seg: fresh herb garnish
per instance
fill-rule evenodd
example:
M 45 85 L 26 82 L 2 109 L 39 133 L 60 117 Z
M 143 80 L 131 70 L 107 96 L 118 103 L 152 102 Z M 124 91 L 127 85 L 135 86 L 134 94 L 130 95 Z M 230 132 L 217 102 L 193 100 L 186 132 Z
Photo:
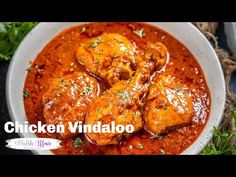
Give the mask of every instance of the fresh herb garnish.
M 94 39 L 88 47 L 89 48 L 95 48 L 98 44 L 102 43 L 102 39 L 100 38 L 96 39 Z
M 93 86 L 88 86 L 90 87 L 85 87 L 83 91 L 84 94 L 87 94 L 93 90 Z
M 236 130 L 235 128 L 231 131 L 228 130 L 228 128 L 223 126 L 220 130 L 215 127 L 213 132 L 213 136 L 211 140 L 206 147 L 202 150 L 201 154 L 204 155 L 236 155 Z M 236 105 L 232 106 L 232 119 L 235 119 L 233 127 L 234 126 L 236 126 L 236 107 L 234 106 Z
M 138 116 L 136 112 L 134 113 L 133 113 L 132 117 L 136 124 L 137 122 Z
M 94 75 L 98 74 L 97 73 L 97 70 L 93 70 L 92 73 Z
M 83 142 L 80 137 L 79 137 L 75 138 L 75 140 L 73 142 L 73 146 L 75 147 L 79 147 L 83 145 Z
M 143 145 L 140 143 L 138 143 L 137 146 L 138 149 L 143 149 Z
M 96 111 L 101 114 L 103 113 L 103 110 L 101 109 L 97 109 Z
M 142 29 L 134 31 L 132 32 L 141 38 L 144 36 L 144 29 L 142 27 Z
M 10 60 L 15 51 L 19 44 L 25 36 L 32 28 L 38 24 L 37 22 L 1 22 L 0 25 L 0 60 Z
M 230 143 L 234 136 L 235 139 L 236 132 L 229 133 L 226 131 L 220 131 L 219 129 L 215 128 L 214 127 L 213 137 L 210 143 L 202 150 L 201 154 L 204 155 L 235 155 L 236 153 L 236 148 L 234 143 Z
M 127 92 L 123 91 L 118 91 L 117 94 L 120 98 L 124 99 L 128 98 L 128 96 Z
M 30 94 L 28 90 L 24 90 L 23 93 L 23 97 L 26 98 L 30 96 Z
M 167 110 L 168 107 L 167 104 L 164 104 L 163 107 L 164 110 Z

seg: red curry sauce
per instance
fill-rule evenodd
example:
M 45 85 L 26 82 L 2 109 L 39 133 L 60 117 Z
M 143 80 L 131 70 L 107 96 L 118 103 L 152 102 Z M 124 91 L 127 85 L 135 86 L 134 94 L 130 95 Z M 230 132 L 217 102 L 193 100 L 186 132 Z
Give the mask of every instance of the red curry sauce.
M 178 154 L 182 152 L 187 148 L 195 141 L 202 131 L 208 119 L 210 106 L 210 95 L 202 70 L 194 57 L 186 47 L 169 34 L 156 27 L 141 23 L 92 23 L 73 27 L 64 31 L 47 44 L 45 48 L 40 52 L 30 67 L 25 83 L 25 88 L 31 95 L 24 100 L 26 114 L 29 122 L 35 124 L 39 121 L 45 122 L 43 115 L 43 111 L 42 96 L 49 88 L 52 80 L 77 71 L 87 72 L 84 67 L 77 62 L 75 57 L 75 53 L 78 46 L 82 41 L 95 37 L 104 33 L 119 33 L 125 36 L 139 48 L 144 48 L 147 41 L 154 42 L 158 41 L 164 44 L 168 49 L 170 56 L 169 62 L 165 72 L 160 73 L 160 76 L 165 75 L 172 75 L 178 78 L 189 88 L 194 105 L 195 114 L 193 123 L 189 125 L 171 131 L 157 138 L 153 138 L 149 133 L 144 130 L 133 135 L 127 139 L 125 137 L 119 145 L 112 145 L 101 147 L 92 144 L 86 139 L 85 135 L 79 135 L 84 143 L 81 147 L 73 148 L 73 139 L 63 140 L 61 149 L 54 150 L 54 154 Z M 141 38 L 133 32 L 139 30 L 143 29 L 145 35 Z M 101 92 L 108 88 L 106 84 L 99 80 Z M 38 134 L 39 137 L 47 137 L 47 134 Z

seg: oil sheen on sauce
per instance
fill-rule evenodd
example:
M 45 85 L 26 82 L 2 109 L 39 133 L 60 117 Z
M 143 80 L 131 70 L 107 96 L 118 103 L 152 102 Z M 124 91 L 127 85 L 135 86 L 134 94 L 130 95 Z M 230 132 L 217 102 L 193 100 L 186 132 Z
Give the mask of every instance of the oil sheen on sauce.
M 83 145 L 77 148 L 73 147 L 73 139 L 62 140 L 62 148 L 52 151 L 56 154 L 178 154 L 182 152 L 187 148 L 195 141 L 202 131 L 208 119 L 210 106 L 210 94 L 202 70 L 194 57 L 186 47 L 169 34 L 156 27 L 147 24 L 139 23 L 91 23 L 78 26 L 72 27 L 64 31 L 48 43 L 45 47 L 38 55 L 31 64 L 25 83 L 24 90 L 27 90 L 31 95 L 24 100 L 25 111 L 29 122 L 35 124 L 39 121 L 45 122 L 43 115 L 42 95 L 49 89 L 51 81 L 55 78 L 62 77 L 75 71 L 79 71 L 88 73 L 85 68 L 76 61 L 75 52 L 79 44 L 85 40 L 106 33 L 119 33 L 125 36 L 139 48 L 144 48 L 147 41 L 154 42 L 158 41 L 164 44 L 168 49 L 170 56 L 169 62 L 166 68 L 165 72 L 161 72 L 159 76 L 171 75 L 176 77 L 191 90 L 191 97 L 193 101 L 195 113 L 192 124 L 171 131 L 159 137 L 153 137 L 147 132 L 143 130 L 133 135 L 127 139 L 124 138 L 119 145 L 112 145 L 100 147 L 90 143 L 83 134 L 79 136 L 83 141 Z M 100 85 L 101 93 L 109 86 L 100 80 L 98 80 Z M 133 32 L 136 30 L 141 30 L 142 28 L 145 35 L 141 38 Z M 47 137 L 47 134 L 38 134 L 39 137 Z

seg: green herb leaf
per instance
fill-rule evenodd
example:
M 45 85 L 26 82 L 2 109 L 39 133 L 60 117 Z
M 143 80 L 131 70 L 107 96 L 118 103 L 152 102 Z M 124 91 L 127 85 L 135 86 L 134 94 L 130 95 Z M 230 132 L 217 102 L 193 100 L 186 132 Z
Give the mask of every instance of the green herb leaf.
M 164 104 L 163 107 L 164 110 L 167 110 L 168 107 L 167 104 Z
M 24 90 L 23 93 L 23 97 L 26 98 L 30 96 L 30 94 L 28 90 Z
M 204 155 L 235 155 L 236 153 L 235 145 L 232 143 L 230 143 L 230 142 L 235 135 L 236 132 L 229 133 L 226 131 L 221 131 L 216 128 L 214 128 L 213 137 L 210 143 L 202 150 L 201 154 Z
M 77 137 L 73 142 L 73 146 L 75 147 L 79 147 L 83 145 L 83 141 L 79 138 L 81 137 Z
M 132 117 L 136 124 L 138 121 L 138 112 L 134 112 L 136 113 L 133 113 Z
M 132 32 L 141 38 L 144 36 L 144 29 L 142 27 L 142 29 L 134 31 Z
M 117 94 L 120 98 L 124 99 L 128 98 L 128 96 L 127 92 L 123 91 L 118 91 Z
M 97 73 L 97 70 L 93 70 L 91 73 L 94 75 L 98 74 Z
M 10 60 L 15 51 L 19 44 L 25 36 L 32 28 L 38 24 L 37 22 L 1 22 L 0 25 L 0 60 Z
M 88 86 L 90 87 L 85 87 L 83 91 L 84 94 L 89 94 L 89 91 L 90 93 L 93 89 L 93 86 Z
M 96 39 L 94 39 L 90 45 L 89 44 L 88 48 L 95 48 L 98 44 L 102 43 L 102 39 L 100 38 Z
M 101 109 L 97 109 L 96 111 L 101 114 L 103 113 L 103 110 Z
M 143 145 L 140 143 L 138 143 L 137 146 L 138 149 L 143 149 Z

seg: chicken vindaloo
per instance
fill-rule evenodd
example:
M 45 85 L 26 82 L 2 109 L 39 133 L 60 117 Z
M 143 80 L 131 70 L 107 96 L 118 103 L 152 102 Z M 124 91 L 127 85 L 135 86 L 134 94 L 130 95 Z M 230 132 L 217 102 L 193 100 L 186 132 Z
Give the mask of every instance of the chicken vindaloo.
M 92 23 L 75 26 L 62 32 L 46 45 L 29 67 L 24 89 L 29 94 L 24 100 L 26 114 L 30 123 L 41 121 L 46 124 L 65 125 L 65 130 L 64 134 L 38 133 L 38 137 L 50 137 L 62 139 L 61 148 L 52 151 L 56 154 L 180 154 L 196 140 L 202 131 L 208 119 L 210 107 L 210 94 L 202 70 L 194 57 L 187 48 L 172 36 L 158 28 L 144 23 L 107 23 Z M 134 133 L 71 133 L 68 129 L 68 122 L 76 122 L 80 121 L 84 124 L 93 125 L 100 121 L 104 124 L 109 124 L 113 121 L 117 124 L 127 125 L 131 124 L 134 128 Z

